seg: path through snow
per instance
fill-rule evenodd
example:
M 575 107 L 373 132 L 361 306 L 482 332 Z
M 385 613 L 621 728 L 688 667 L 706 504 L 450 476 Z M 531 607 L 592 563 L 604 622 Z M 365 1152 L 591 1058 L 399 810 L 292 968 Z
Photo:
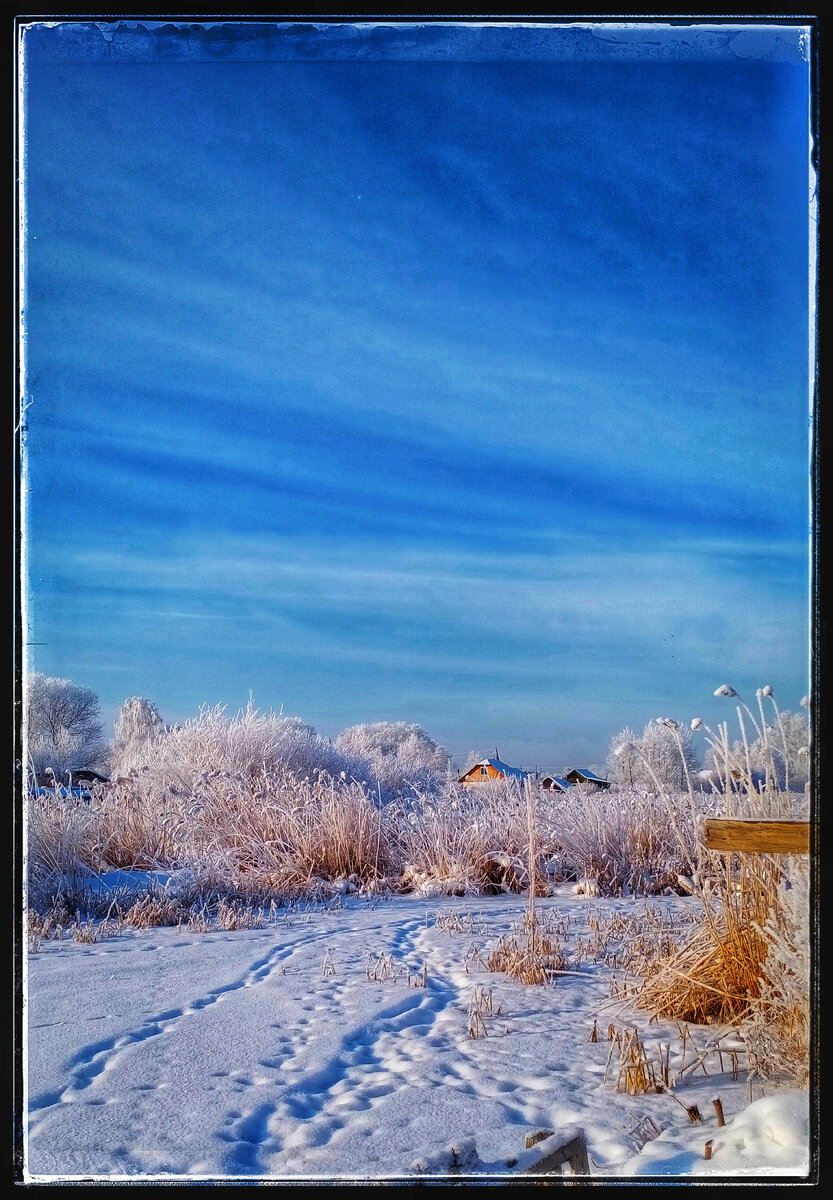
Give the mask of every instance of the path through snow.
M 478 899 L 395 899 L 370 903 L 351 899 L 342 909 L 290 914 L 261 930 L 197 934 L 175 929 L 134 930 L 94 945 L 48 942 L 29 957 L 27 987 L 28 1170 L 33 1177 L 376 1179 L 447 1171 L 450 1145 L 473 1140 L 477 1150 L 466 1169 L 474 1178 L 509 1177 L 553 1149 L 553 1140 L 524 1152 L 524 1136 L 544 1127 L 565 1138 L 577 1127 L 586 1131 L 592 1174 L 804 1174 L 808 1168 L 807 1093 L 790 1093 L 769 1099 L 768 1132 L 728 1138 L 749 1103 L 745 1083 L 709 1064 L 709 1075 L 689 1073 L 677 1095 L 704 1115 L 695 1127 L 672 1095 L 625 1096 L 603 1077 L 610 1047 L 604 1033 L 591 1042 L 592 1024 L 635 1022 L 645 1043 L 678 1042 L 673 1023 L 649 1025 L 647 1016 L 609 1008 L 610 972 L 603 966 L 576 963 L 553 987 L 527 987 L 479 967 L 469 951 L 489 949 L 524 913 L 522 897 Z M 646 901 L 579 898 L 566 893 L 541 902 L 541 912 L 570 922 L 572 937 L 589 937 L 589 916 L 638 913 Z M 382 955 L 415 976 L 427 965 L 427 988 L 367 978 L 366 964 Z M 468 1012 L 474 987 L 492 991 L 492 1013 L 483 1014 L 487 1036 L 469 1037 Z M 667 896 L 647 903 L 683 917 L 697 901 Z M 451 933 L 436 924 L 438 914 L 457 912 L 466 931 Z M 728 1125 L 718 1131 L 711 1100 L 720 1095 Z M 705 1140 L 715 1143 L 710 1163 L 702 1157 Z

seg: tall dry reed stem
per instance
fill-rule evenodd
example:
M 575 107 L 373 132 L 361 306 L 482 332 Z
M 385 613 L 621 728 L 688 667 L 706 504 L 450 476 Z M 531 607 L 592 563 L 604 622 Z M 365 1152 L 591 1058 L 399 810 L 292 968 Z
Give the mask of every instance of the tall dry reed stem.
M 684 945 L 646 965 L 644 979 L 634 1001 L 658 1016 L 697 1022 L 735 1022 L 748 1040 L 752 1070 L 761 1076 L 803 1082 L 809 1072 L 809 897 L 806 868 L 797 860 L 752 853 L 710 853 L 701 849 L 701 870 L 707 884 L 700 924 Z M 780 788 L 776 771 L 767 769 L 763 788 L 754 778 L 741 706 L 737 710 L 743 745 L 742 767 L 729 744 L 728 727 L 723 723 L 717 735 L 707 728 L 715 760 L 725 781 L 722 796 L 725 816 L 765 819 L 806 815 L 807 796 L 793 796 L 786 785 Z M 785 760 L 788 750 L 781 728 Z

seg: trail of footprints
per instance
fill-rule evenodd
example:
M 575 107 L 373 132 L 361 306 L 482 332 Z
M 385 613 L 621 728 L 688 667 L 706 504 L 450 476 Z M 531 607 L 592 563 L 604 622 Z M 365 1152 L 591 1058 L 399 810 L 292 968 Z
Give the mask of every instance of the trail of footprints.
M 275 1101 L 261 1100 L 247 1108 L 228 1111 L 216 1133 L 217 1140 L 229 1144 L 223 1171 L 231 1175 L 266 1175 L 275 1155 L 285 1155 L 288 1163 L 293 1152 L 327 1144 L 358 1113 L 369 1110 L 405 1083 L 419 1087 L 421 1048 L 428 1049 L 433 1058 L 445 1035 L 438 1023 L 445 1013 L 456 1024 L 458 986 L 434 972 L 425 990 L 399 986 L 393 1003 L 374 1012 L 370 1020 L 343 1038 L 337 1056 L 322 1068 L 305 1076 L 298 1057 L 313 1019 L 304 1015 L 288 1028 L 279 1027 L 273 1051 L 259 1062 L 259 1068 L 280 1073 L 281 1097 Z M 324 929 L 275 948 L 255 962 L 241 978 L 211 991 L 184 1008 L 170 1008 L 145 1021 L 137 1030 L 85 1046 L 71 1062 L 71 1082 L 60 1091 L 42 1094 L 29 1102 L 30 1117 L 36 1118 L 58 1105 L 85 1099 L 86 1090 L 135 1045 L 172 1031 L 184 1019 L 222 1001 L 229 993 L 261 983 L 298 950 L 328 939 L 329 933 Z M 399 961 L 415 951 L 424 920 L 420 918 L 402 923 L 393 933 L 390 949 Z M 445 1081 L 471 1096 L 484 1090 L 482 1070 L 447 1066 Z M 319 983 L 318 993 L 324 1003 L 304 1006 L 309 1011 L 339 1005 L 348 984 L 331 979 Z M 261 1075 L 253 1079 L 238 1075 L 234 1080 L 242 1096 L 273 1081 Z M 514 1091 L 516 1084 L 495 1083 L 490 1095 Z M 509 1118 L 522 1120 L 522 1113 L 507 1106 Z M 103 1103 L 100 1099 L 86 1097 L 86 1103 Z M 29 1133 L 34 1134 L 40 1126 L 33 1123 Z
M 284 1091 L 277 1103 L 259 1103 L 244 1111 L 233 1110 L 226 1117 L 218 1138 L 231 1144 L 224 1166 L 229 1174 L 267 1175 L 275 1155 L 282 1155 L 288 1166 L 292 1152 L 325 1145 L 359 1113 L 368 1110 L 406 1083 L 412 1086 L 419 1083 L 419 1046 L 427 1042 L 433 1051 L 444 1034 L 435 1026 L 457 997 L 457 990 L 451 982 L 429 978 L 427 990 L 399 988 L 396 1002 L 378 1010 L 369 1021 L 343 1038 L 338 1055 L 320 1070 L 302 1077 L 295 1060 L 310 1018 L 303 1018 L 277 1036 L 274 1055 L 261 1060 L 260 1065 L 281 1072 Z M 423 920 L 413 920 L 398 927 L 390 945 L 396 957 L 403 958 L 415 949 L 417 932 L 424 926 Z M 345 985 L 334 985 L 328 992 L 328 1008 L 339 1001 Z M 462 1089 L 473 1092 L 475 1088 L 457 1072 Z
M 297 940 L 291 944 L 274 947 L 264 956 L 252 964 L 244 976 L 230 983 L 214 989 L 185 1007 L 168 1009 L 148 1019 L 137 1029 L 118 1036 L 92 1043 L 82 1048 L 67 1064 L 72 1070 L 70 1083 L 58 1091 L 42 1094 L 29 1100 L 28 1108 L 31 1119 L 62 1103 L 68 1103 L 84 1098 L 84 1093 L 97 1078 L 113 1068 L 130 1047 L 170 1032 L 185 1018 L 223 1001 L 229 993 L 256 985 L 267 979 L 282 962 L 300 948 L 326 938 L 326 932 L 322 931 Z M 36 1133 L 38 1126 L 34 1124 L 30 1126 L 30 1135 Z M 86 1099 L 86 1103 L 103 1103 L 99 1100 Z

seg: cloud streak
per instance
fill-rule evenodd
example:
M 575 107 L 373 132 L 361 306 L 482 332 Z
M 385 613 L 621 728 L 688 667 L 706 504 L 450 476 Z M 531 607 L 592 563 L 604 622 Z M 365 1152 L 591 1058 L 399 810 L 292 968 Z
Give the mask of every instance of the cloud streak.
M 547 708 L 598 761 L 614 710 L 651 690 L 680 704 L 707 688 L 712 672 L 779 673 L 786 690 L 806 691 L 808 477 L 807 70 L 794 60 L 645 56 L 609 44 L 590 56 L 608 61 L 454 62 L 452 33 L 430 30 L 431 45 L 451 37 L 445 62 L 367 61 L 147 61 L 148 48 L 169 36 L 137 34 L 137 54 L 92 69 L 94 37 L 56 63 L 48 37 L 27 72 L 26 254 L 28 549 L 35 641 L 49 641 L 36 665 L 112 692 L 124 683 L 180 710 L 256 689 L 266 704 L 291 700 L 323 727 L 377 717 L 423 720 L 436 738 L 487 738 L 496 712 L 520 748 L 548 736 L 534 714 Z M 572 701 L 587 725 L 582 735 L 568 709 Z M 572 34 L 589 53 L 593 33 Z

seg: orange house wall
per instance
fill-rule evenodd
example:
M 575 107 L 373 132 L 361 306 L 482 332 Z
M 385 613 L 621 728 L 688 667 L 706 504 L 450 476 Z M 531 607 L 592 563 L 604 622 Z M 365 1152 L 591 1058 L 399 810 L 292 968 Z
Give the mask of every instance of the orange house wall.
M 487 766 L 488 777 L 483 777 L 480 773 L 481 769 L 479 765 L 470 769 L 458 782 L 468 785 L 491 782 L 495 780 L 503 778 L 502 774 L 490 765 Z

